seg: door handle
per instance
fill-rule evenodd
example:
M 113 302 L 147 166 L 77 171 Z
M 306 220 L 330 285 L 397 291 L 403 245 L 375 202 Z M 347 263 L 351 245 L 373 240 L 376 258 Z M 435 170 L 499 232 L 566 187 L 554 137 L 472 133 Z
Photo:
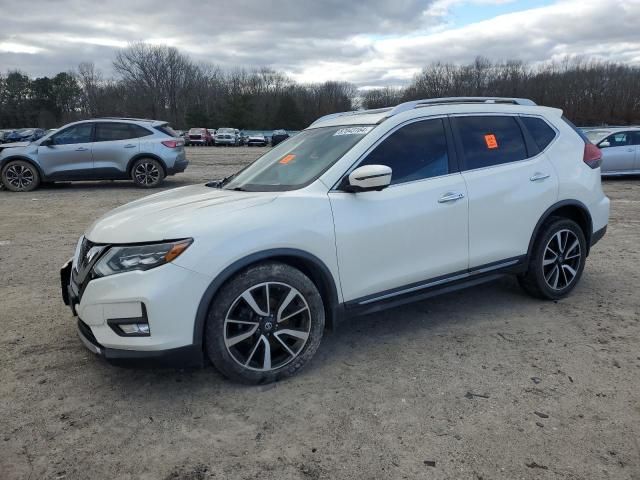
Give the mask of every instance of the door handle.
M 544 180 L 550 177 L 550 176 L 551 175 L 538 172 L 537 172 L 532 176 L 530 177 L 530 181 L 534 182 Z
M 445 203 L 459 200 L 465 197 L 463 193 L 449 192 L 448 192 L 438 200 L 438 203 Z
M 88 151 L 89 149 L 84 147 L 80 147 L 75 150 L 76 151 L 82 152 L 84 151 Z
M 626 151 L 630 152 L 634 152 L 636 150 L 634 148 L 630 148 Z
M 133 148 L 136 146 L 133 144 L 128 144 L 123 147 L 125 148 Z

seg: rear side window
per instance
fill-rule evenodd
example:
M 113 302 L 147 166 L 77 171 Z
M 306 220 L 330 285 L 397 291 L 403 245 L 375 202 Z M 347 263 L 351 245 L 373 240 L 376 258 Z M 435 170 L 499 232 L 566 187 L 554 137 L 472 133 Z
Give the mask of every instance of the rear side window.
M 522 116 L 521 120 L 538 147 L 542 151 L 555 139 L 556 133 L 545 121 L 539 118 Z
M 488 167 L 522 160 L 528 158 L 525 141 L 521 130 L 515 118 L 508 116 L 470 116 L 468 117 L 455 117 L 451 119 L 460 139 L 463 149 L 463 153 L 466 170 Z
M 449 170 L 448 152 L 445 131 L 441 118 L 415 122 L 398 129 L 377 146 L 364 160 L 360 165 L 386 165 L 392 169 L 392 175 L 391 184 L 398 184 L 447 174 Z
M 135 124 L 113 123 L 98 123 L 96 126 L 95 142 L 99 142 L 123 140 L 137 138 L 152 134 L 148 130 Z

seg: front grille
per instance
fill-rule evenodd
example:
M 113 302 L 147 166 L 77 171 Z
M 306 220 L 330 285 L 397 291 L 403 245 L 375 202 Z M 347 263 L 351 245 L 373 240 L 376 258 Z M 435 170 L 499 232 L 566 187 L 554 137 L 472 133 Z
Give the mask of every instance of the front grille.
M 87 285 L 92 278 L 92 268 L 102 255 L 107 249 L 108 245 L 94 243 L 90 241 L 85 237 L 82 241 L 76 261 L 75 267 L 72 271 L 72 285 L 75 284 L 78 289 L 78 300 L 80 300 Z
M 89 251 L 95 244 L 84 237 L 81 244 L 78 257 L 76 260 L 76 272 L 82 271 L 86 268 L 87 264 L 87 254 Z
M 190 135 L 189 138 L 193 140 L 199 139 L 197 140 L 201 139 L 201 135 Z

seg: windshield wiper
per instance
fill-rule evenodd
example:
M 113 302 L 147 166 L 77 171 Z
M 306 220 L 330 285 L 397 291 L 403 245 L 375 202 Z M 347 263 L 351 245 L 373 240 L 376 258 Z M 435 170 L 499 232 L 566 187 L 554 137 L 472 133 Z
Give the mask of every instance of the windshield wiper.
M 205 184 L 207 187 L 216 188 L 221 188 L 231 180 L 235 175 L 236 174 L 232 174 L 220 180 L 214 180 Z

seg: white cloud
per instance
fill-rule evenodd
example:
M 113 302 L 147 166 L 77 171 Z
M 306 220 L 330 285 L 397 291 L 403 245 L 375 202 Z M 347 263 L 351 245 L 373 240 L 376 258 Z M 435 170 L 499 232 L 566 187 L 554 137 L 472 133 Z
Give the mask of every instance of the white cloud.
M 449 18 L 453 8 L 464 8 L 465 4 L 501 4 L 513 0 L 408 0 L 357 2 L 341 0 L 282 0 L 275 9 L 259 0 L 236 0 L 233 8 L 219 8 L 218 2 L 171 2 L 158 9 L 156 0 L 105 0 L 92 6 L 90 17 L 86 13 L 86 2 L 79 0 L 60 0 L 53 12 L 48 0 L 31 0 L 30 15 L 4 17 L 0 37 L 0 64 L 2 69 L 19 68 L 33 75 L 52 74 L 75 67 L 80 61 L 92 61 L 109 73 L 115 51 L 133 41 L 140 40 L 177 46 L 198 61 L 216 63 L 223 67 L 244 66 L 268 66 L 285 71 L 300 81 L 311 82 L 333 79 L 351 81 L 361 86 L 393 85 L 404 84 L 421 68 L 433 61 L 468 62 L 480 54 L 493 60 L 514 59 L 535 62 L 575 55 L 587 55 L 608 60 L 640 63 L 640 0 L 559 0 L 553 5 L 498 16 L 491 19 L 454 28 Z
M 45 49 L 24 44 L 11 42 L 0 42 L 0 52 L 15 53 L 36 54 L 41 52 Z

